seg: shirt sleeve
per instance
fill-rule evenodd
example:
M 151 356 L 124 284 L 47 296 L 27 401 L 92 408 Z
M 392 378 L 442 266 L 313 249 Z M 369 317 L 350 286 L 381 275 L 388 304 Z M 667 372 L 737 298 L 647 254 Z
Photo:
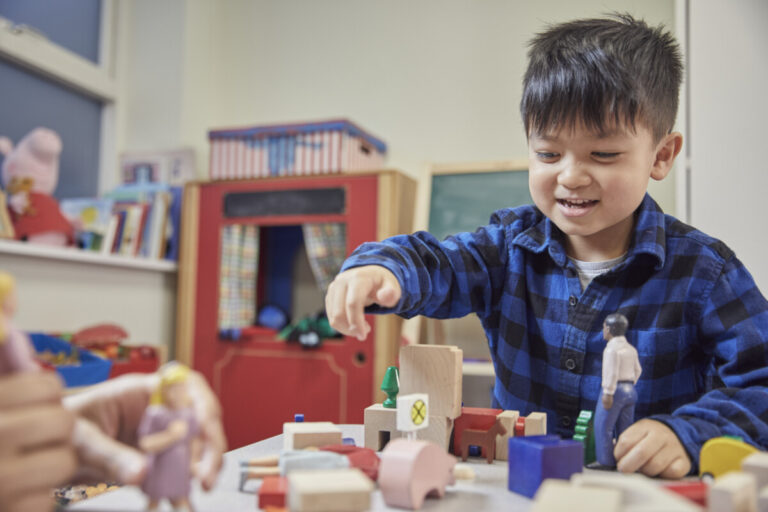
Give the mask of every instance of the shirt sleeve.
M 401 301 L 393 308 L 382 308 L 376 305 L 369 307 L 366 311 L 376 313 L 397 313 L 407 318 L 417 315 L 423 315 L 438 318 L 460 317 L 472 312 L 482 315 L 489 315 L 493 305 L 500 301 L 506 271 L 507 251 L 505 241 L 505 225 L 491 224 L 470 233 L 462 233 L 447 238 L 441 242 L 427 232 L 396 236 L 380 242 L 361 244 L 343 264 L 342 271 L 364 265 L 380 265 L 391 271 L 399 281 L 402 291 Z
M 669 415 L 651 416 L 672 428 L 684 446 L 693 463 L 692 471 L 698 471 L 701 446 L 710 438 L 724 435 L 739 436 L 746 442 L 762 449 L 768 448 L 768 353 L 768 304 L 756 286 L 750 274 L 737 259 L 733 257 L 725 263 L 720 275 L 715 280 L 710 293 L 706 294 L 700 313 L 696 342 L 711 361 L 703 379 L 706 386 L 701 397 L 695 402 L 684 405 Z

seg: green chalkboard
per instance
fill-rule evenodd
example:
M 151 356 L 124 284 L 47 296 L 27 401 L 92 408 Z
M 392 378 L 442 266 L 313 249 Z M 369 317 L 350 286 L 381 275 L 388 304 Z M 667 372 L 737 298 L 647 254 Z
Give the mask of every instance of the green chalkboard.
M 433 174 L 432 181 L 428 231 L 441 240 L 449 235 L 467 231 L 471 232 L 480 226 L 488 224 L 490 216 L 495 210 L 532 203 L 528 185 L 528 170 L 502 170 L 501 171 Z

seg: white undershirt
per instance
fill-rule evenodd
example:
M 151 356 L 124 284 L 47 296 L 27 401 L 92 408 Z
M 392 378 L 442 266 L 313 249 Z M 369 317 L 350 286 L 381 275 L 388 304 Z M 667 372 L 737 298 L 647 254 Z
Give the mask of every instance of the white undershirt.
M 598 276 L 606 273 L 625 260 L 627 256 L 626 253 L 614 259 L 596 262 L 587 262 L 568 257 L 568 259 L 573 262 L 577 269 L 582 289 L 583 291 L 593 279 Z

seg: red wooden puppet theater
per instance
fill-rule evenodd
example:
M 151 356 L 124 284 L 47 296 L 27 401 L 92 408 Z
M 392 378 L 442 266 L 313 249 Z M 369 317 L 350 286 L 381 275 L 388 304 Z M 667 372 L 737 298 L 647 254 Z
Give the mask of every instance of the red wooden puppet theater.
M 325 264 L 325 275 L 316 285 L 322 289 L 332 277 L 326 257 L 335 250 L 338 264 L 361 243 L 411 231 L 416 181 L 394 171 L 224 180 L 189 184 L 184 190 L 180 263 L 176 357 L 202 373 L 209 381 L 223 408 L 223 419 L 230 450 L 282 432 L 282 424 L 301 412 L 308 421 L 331 421 L 335 423 L 363 423 L 363 409 L 380 397 L 378 389 L 387 366 L 395 364 L 401 319 L 392 315 L 367 317 L 373 328 L 364 342 L 350 337 L 322 339 L 318 346 L 310 347 L 278 338 L 278 330 L 258 325 L 260 307 L 282 301 L 285 309 L 298 298 L 290 275 L 291 261 L 309 247 L 314 263 Z M 323 309 L 321 293 L 316 307 Z

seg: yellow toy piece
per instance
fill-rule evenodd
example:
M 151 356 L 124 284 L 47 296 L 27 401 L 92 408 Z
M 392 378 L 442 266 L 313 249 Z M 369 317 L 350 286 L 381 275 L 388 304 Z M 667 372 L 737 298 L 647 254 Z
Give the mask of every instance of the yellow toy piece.
M 758 449 L 738 439 L 730 437 L 717 437 L 709 440 L 703 444 L 700 454 L 699 471 L 700 478 L 709 475 L 716 479 L 728 472 L 740 470 L 741 466 L 742 460 L 748 456 L 759 451 Z

